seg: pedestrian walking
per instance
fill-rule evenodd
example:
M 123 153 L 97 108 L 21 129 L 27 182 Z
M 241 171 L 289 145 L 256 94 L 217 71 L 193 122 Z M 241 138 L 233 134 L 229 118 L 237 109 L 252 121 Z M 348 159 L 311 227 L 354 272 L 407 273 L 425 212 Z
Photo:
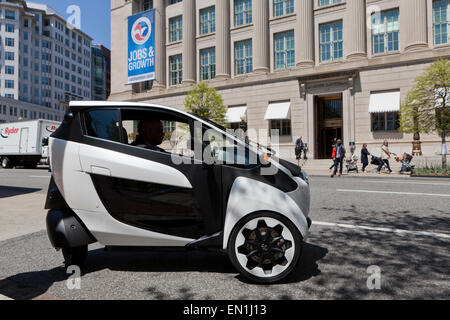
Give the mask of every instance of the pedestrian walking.
M 333 171 L 332 170 L 335 166 L 336 150 L 337 138 L 334 138 L 332 146 L 332 159 L 333 163 L 331 167 L 329 168 L 329 172 Z
M 300 160 L 301 158 L 302 153 L 304 150 L 304 144 L 302 138 L 303 137 L 299 137 L 299 139 L 297 139 L 295 148 L 296 160 Z
M 342 140 L 337 140 L 336 151 L 335 165 L 333 174 L 331 176 L 332 179 L 337 174 L 338 168 L 339 166 L 339 176 L 342 176 L 343 170 L 343 161 L 345 157 L 346 153 L 346 150 L 343 144 Z
M 369 164 L 368 156 L 371 155 L 367 148 L 367 144 L 364 144 L 361 151 L 361 161 L 363 166 L 362 168 L 362 172 L 365 173 L 365 170 L 366 168 Z
M 385 165 L 389 172 L 390 175 L 392 172 L 389 161 L 392 154 L 389 149 L 389 144 L 387 140 L 385 140 L 381 148 L 381 157 L 382 161 L 379 166 L 378 169 L 378 173 L 381 174 L 381 170 L 383 166 L 384 165 Z

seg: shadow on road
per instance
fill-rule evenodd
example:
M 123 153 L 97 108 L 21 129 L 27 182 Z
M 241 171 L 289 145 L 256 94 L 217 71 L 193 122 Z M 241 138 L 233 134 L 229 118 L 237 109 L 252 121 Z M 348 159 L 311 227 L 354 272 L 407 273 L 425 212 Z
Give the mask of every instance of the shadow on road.
M 12 197 L 20 195 L 28 194 L 37 192 L 43 190 L 41 189 L 34 188 L 14 187 L 4 186 L 0 186 L 0 199 L 5 198 Z
M 182 250 L 177 251 L 139 252 L 108 252 L 103 249 L 97 249 L 89 252 L 88 258 L 85 266 L 82 270 L 82 276 L 106 269 L 115 271 L 136 272 L 196 272 L 233 274 L 237 273 L 226 254 L 221 252 L 207 251 L 191 251 L 187 252 Z M 36 298 L 46 293 L 53 284 L 59 282 L 67 280 L 69 276 L 65 267 L 61 266 L 48 270 L 22 273 L 0 280 L 0 294 L 16 300 L 27 300 Z M 327 254 L 328 250 L 311 244 L 305 244 L 302 258 L 294 273 L 283 283 L 293 283 L 305 281 L 321 273 L 316 263 Z M 187 286 L 178 289 L 182 299 L 194 299 L 197 295 Z M 173 299 L 156 288 L 147 288 L 147 293 L 157 299 Z M 235 277 L 240 281 L 245 282 L 239 275 Z

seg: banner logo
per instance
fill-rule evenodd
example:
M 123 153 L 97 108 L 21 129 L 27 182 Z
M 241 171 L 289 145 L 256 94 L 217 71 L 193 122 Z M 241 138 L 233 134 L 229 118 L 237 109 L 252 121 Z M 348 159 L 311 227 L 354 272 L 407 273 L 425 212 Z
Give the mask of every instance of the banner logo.
M 142 17 L 135 22 L 132 28 L 132 31 L 131 36 L 135 44 L 140 45 L 141 45 L 147 42 L 147 41 L 150 37 L 151 33 L 151 24 L 149 19 L 145 17 Z

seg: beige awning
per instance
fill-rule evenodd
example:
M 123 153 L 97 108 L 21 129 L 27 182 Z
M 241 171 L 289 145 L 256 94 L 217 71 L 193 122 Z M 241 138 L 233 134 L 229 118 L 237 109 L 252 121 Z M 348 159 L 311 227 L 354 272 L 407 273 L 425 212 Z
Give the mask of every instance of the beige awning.
M 247 106 L 240 106 L 240 107 L 236 107 L 228 108 L 226 116 L 226 123 L 240 123 L 244 118 L 246 119 Z
M 282 103 L 275 103 L 269 104 L 268 108 L 265 115 L 265 120 L 285 120 L 290 119 L 291 115 L 290 114 L 290 109 L 291 103 L 289 102 L 284 102 Z
M 400 112 L 400 101 L 401 103 L 400 91 L 396 91 L 394 92 L 390 92 L 371 94 L 370 98 L 369 113 L 377 113 L 396 112 Z

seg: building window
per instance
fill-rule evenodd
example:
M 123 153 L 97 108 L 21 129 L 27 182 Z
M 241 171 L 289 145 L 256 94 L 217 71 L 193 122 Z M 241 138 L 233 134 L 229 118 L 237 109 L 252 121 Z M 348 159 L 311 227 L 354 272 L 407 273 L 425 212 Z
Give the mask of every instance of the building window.
M 201 63 L 200 72 L 200 77 L 202 81 L 206 80 L 210 80 L 214 78 L 215 78 L 216 72 L 216 67 L 215 48 L 207 48 L 209 49 L 204 49 L 200 51 L 200 65 Z
M 15 47 L 14 46 L 15 43 L 14 38 L 7 38 L 9 37 L 5 38 L 5 46 L 11 47 Z
M 142 3 L 142 11 L 146 11 L 152 9 L 153 7 L 153 0 L 143 0 Z
M 169 74 L 170 80 L 170 85 L 172 86 L 181 84 L 182 80 L 182 55 L 177 55 L 169 58 L 169 64 L 170 70 Z
M 240 41 L 235 44 L 235 74 L 238 75 L 245 74 L 253 72 L 252 46 L 252 40 L 247 40 L 245 41 Z
M 273 4 L 274 16 L 277 17 L 293 13 L 294 11 L 294 0 L 273 0 Z
M 290 32 L 279 33 L 274 35 L 275 64 L 275 69 L 283 69 L 295 66 L 295 48 L 294 31 L 288 31 Z
M 183 1 L 181 0 L 169 0 L 169 5 L 175 4 Z
M 11 10 L 7 10 L 6 8 L 5 13 L 5 17 L 6 19 L 15 20 L 15 11 Z
M 14 52 L 7 52 L 9 51 L 5 52 L 5 60 L 14 61 L 15 59 L 15 57 Z
M 319 0 L 319 4 L 320 6 L 324 6 L 332 4 L 340 3 L 343 1 L 341 0 Z
M 212 8 L 202 9 L 200 12 L 200 32 L 202 35 L 211 33 L 215 32 L 215 7 L 210 7 Z
M 14 80 L 5 80 L 5 88 L 10 89 L 14 89 Z
M 169 42 L 181 41 L 182 39 L 182 16 L 178 16 L 180 17 L 171 18 L 169 21 Z
M 234 3 L 234 14 L 235 26 L 238 26 L 252 23 L 252 0 L 235 0 Z
M 445 44 L 449 43 L 448 35 L 449 33 L 449 27 L 450 5 L 450 0 L 439 0 L 437 1 L 433 1 L 433 21 L 434 37 L 434 41 L 435 45 Z
M 397 112 L 392 112 L 390 113 L 373 113 L 372 116 L 372 130 L 373 132 L 384 131 L 397 131 L 400 127 L 399 117 L 399 113 Z
M 10 33 L 14 33 L 15 29 L 15 26 L 12 24 L 5 24 L 6 28 L 6 32 Z
M 291 120 L 289 119 L 285 119 L 287 120 L 271 120 L 270 123 L 270 130 L 279 130 L 279 136 L 290 136 L 292 135 L 291 124 Z
M 342 60 L 343 56 L 343 25 L 342 21 L 332 23 L 320 25 L 320 56 L 322 62 L 337 60 Z
M 15 69 L 14 71 L 14 66 L 5 66 L 5 74 L 12 75 L 14 75 L 15 71 L 14 73 Z
M 373 54 L 385 53 L 399 50 L 399 10 L 395 9 L 378 14 L 373 14 L 372 19 L 372 34 L 373 50 Z

